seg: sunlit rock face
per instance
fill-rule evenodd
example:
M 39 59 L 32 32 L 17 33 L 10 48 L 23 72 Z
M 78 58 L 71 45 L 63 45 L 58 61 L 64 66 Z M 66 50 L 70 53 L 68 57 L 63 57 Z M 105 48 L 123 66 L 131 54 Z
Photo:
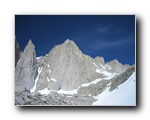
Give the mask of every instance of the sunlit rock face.
M 113 63 L 107 64 L 106 65 L 103 57 L 97 57 L 94 59 L 87 55 L 83 54 L 75 43 L 71 40 L 67 39 L 65 42 L 59 45 L 54 46 L 52 50 L 47 54 L 44 56 L 39 58 L 38 61 L 38 66 L 43 69 L 41 73 L 38 81 L 36 85 L 38 90 L 40 90 L 40 86 L 43 86 L 42 89 L 48 87 L 48 89 L 53 89 L 51 88 L 50 87 L 50 82 L 52 82 L 51 78 L 54 79 L 55 79 L 55 83 L 57 87 L 57 88 L 65 90 L 71 90 L 76 89 L 82 84 L 90 82 L 98 78 L 102 78 L 107 77 L 107 73 L 106 75 L 103 71 L 110 71 L 112 73 L 111 71 L 119 73 L 123 71 L 119 69 L 120 66 L 118 65 L 118 67 L 113 67 Z M 121 67 L 125 67 L 122 64 Z M 119 64 L 121 63 L 119 63 L 120 62 L 114 64 Z M 111 70 L 108 68 L 112 68 Z
M 31 39 L 26 46 L 21 56 L 21 57 L 18 62 L 15 69 L 15 91 L 18 92 L 29 90 L 33 87 L 35 83 L 35 79 L 37 75 L 37 62 L 36 58 L 35 47 L 32 42 Z

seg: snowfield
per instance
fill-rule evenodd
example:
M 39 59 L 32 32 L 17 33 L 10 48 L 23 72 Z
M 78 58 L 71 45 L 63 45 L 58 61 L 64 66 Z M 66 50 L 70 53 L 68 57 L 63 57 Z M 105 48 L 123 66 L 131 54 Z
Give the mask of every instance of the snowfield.
M 93 103 L 93 105 L 108 106 L 136 106 L 136 86 L 135 71 L 129 78 L 129 79 L 122 84 L 118 86 L 118 88 L 110 92 L 109 89 L 109 87 L 103 92 L 94 98 L 98 99 L 97 101 Z

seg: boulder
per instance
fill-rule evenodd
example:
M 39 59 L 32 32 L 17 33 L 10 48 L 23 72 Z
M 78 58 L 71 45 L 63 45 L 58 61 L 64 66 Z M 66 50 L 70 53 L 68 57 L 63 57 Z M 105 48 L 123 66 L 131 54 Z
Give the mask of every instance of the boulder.
M 25 103 L 23 99 L 19 96 L 16 96 L 15 98 L 15 102 L 20 105 L 23 105 Z
M 48 83 L 47 88 L 50 90 L 54 90 L 58 91 L 60 88 L 59 83 L 56 81 L 52 81 L 51 79 Z

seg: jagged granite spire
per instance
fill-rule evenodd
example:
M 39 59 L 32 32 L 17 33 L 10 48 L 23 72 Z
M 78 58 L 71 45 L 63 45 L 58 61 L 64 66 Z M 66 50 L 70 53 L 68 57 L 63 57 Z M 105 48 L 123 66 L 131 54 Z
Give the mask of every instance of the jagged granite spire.
M 36 58 L 35 47 L 31 40 L 32 39 L 30 39 L 24 50 L 18 63 L 17 64 L 15 71 L 15 91 L 17 92 L 26 91 L 24 90 L 29 90 L 34 86 L 36 75 L 37 77 L 37 63 Z

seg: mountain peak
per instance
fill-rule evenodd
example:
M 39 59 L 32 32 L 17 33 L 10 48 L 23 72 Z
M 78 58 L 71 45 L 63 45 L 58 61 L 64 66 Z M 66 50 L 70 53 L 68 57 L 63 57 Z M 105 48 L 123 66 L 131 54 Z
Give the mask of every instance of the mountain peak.
M 34 44 L 33 44 L 31 39 L 30 39 L 26 46 L 24 50 L 24 52 L 27 51 L 29 51 L 29 53 L 33 53 L 30 51 L 35 51 L 35 47 Z
M 69 49 L 69 52 L 71 50 L 72 52 L 72 50 L 76 52 L 78 51 L 80 54 L 82 52 L 80 50 L 74 41 L 69 39 L 66 39 L 63 44 L 60 45 L 62 45 L 64 49 Z M 79 51 L 80 51 L 81 52 L 79 52 Z
M 28 45 L 33 45 L 33 43 L 31 39 L 30 38 L 27 44 Z
M 64 43 L 67 44 L 71 42 L 73 40 L 67 39 L 66 39 Z
M 68 45 L 68 44 L 77 46 L 73 40 L 67 39 L 66 39 L 63 44 Z
M 37 65 L 36 56 L 35 47 L 31 40 L 32 39 L 30 39 L 25 48 L 22 54 L 21 55 L 21 56 L 18 63 L 17 63 L 15 74 L 15 83 L 16 85 L 15 90 L 16 92 L 21 91 L 30 90 L 34 85 L 34 81 L 37 75 L 37 68 L 38 70 Z

